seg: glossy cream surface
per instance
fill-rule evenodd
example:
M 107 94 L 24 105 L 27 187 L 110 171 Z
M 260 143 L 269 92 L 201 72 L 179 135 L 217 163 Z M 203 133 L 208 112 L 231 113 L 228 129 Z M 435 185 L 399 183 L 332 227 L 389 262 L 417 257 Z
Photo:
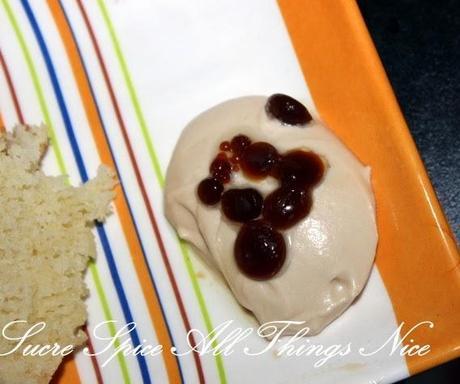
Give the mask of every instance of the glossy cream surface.
M 180 237 L 190 243 L 211 268 L 216 269 L 223 277 L 241 305 L 254 313 L 260 323 L 284 320 L 302 321 L 302 324 L 289 326 L 287 333 L 291 334 L 304 327 L 310 327 L 310 334 L 316 334 L 337 317 L 351 304 L 366 284 L 374 259 L 378 236 L 375 221 L 375 206 L 370 180 L 370 168 L 362 165 L 331 131 L 316 119 L 302 127 L 286 125 L 267 116 L 264 108 L 267 98 L 262 96 L 250 96 L 227 101 L 206 111 L 193 120 L 184 130 L 177 144 L 167 172 L 165 195 L 165 210 L 167 217 L 177 231 Z M 229 221 L 222 213 L 219 205 L 209 207 L 199 201 L 196 191 L 198 183 L 209 174 L 209 166 L 216 155 L 221 142 L 229 139 L 238 134 L 247 135 L 253 141 L 266 141 L 275 146 L 280 153 L 295 149 L 312 150 L 321 156 L 328 165 L 323 181 L 313 190 L 313 205 L 310 214 L 298 224 L 283 232 L 287 249 L 286 261 L 280 272 L 269 280 L 259 281 L 246 277 L 238 268 L 234 260 L 233 247 L 240 225 Z M 262 181 L 247 180 L 239 171 L 225 188 L 255 186 L 264 196 L 277 188 L 278 182 L 270 177 Z

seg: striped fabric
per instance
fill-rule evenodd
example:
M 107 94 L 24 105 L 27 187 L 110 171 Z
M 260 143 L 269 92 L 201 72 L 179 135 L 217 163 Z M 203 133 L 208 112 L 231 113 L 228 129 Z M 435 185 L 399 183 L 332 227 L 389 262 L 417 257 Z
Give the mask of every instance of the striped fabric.
M 327 370 L 313 367 L 314 357 L 300 359 L 280 359 L 269 353 L 257 358 L 245 356 L 240 345 L 232 355 L 187 353 L 177 356 L 169 351 L 175 346 L 179 352 L 202 341 L 197 329 L 205 335 L 227 320 L 234 320 L 234 327 L 255 327 L 255 321 L 242 311 L 226 288 L 191 252 L 177 237 L 163 216 L 162 197 L 165 170 L 176 140 L 186 122 L 202 110 L 227 98 L 249 94 L 266 94 L 282 91 L 307 99 L 311 110 L 322 115 L 339 134 L 343 128 L 329 108 L 349 91 L 340 88 L 335 96 L 326 92 L 324 71 L 329 62 L 311 60 L 310 53 L 324 52 L 320 42 L 334 42 L 333 24 L 344 40 L 339 44 L 356 43 L 356 35 L 369 39 L 354 3 L 344 0 L 335 3 L 318 1 L 246 1 L 214 2 L 206 0 L 194 2 L 123 0 L 0 0 L 0 117 L 0 129 L 10 128 L 16 123 L 47 123 L 52 145 L 44 161 L 46 173 L 68 175 L 69 183 L 76 184 L 89 180 L 101 162 L 116 170 L 119 180 L 113 215 L 95 230 L 99 256 L 96 262 L 90 264 L 87 281 L 91 294 L 88 300 L 89 320 L 86 329 L 89 354 L 81 351 L 63 364 L 55 380 L 60 383 L 227 383 L 281 383 L 308 382 L 312 374 L 321 382 L 379 380 L 389 382 L 450 358 L 455 354 L 455 345 L 446 343 L 448 331 L 460 317 L 440 326 L 439 349 L 432 359 L 407 359 L 398 355 L 380 354 L 362 365 L 356 352 L 327 366 Z M 407 307 L 411 292 L 401 299 L 400 282 L 407 278 L 402 269 L 398 278 L 389 278 L 389 262 L 380 255 L 367 287 L 358 303 L 315 342 L 328 345 L 352 341 L 369 348 L 381 345 L 402 321 L 430 320 L 431 310 L 417 319 Z M 426 214 L 428 221 L 437 221 L 447 228 L 422 166 L 417 164 L 435 213 Z M 386 79 L 369 40 L 361 42 L 366 52 L 371 52 L 369 72 L 387 87 Z M 165 352 L 158 355 L 120 353 L 116 351 L 147 344 L 163 346 Z M 396 113 L 397 129 L 407 130 L 388 86 L 384 100 L 391 98 L 390 110 Z M 374 162 L 346 133 L 341 136 L 368 164 Z M 451 257 L 453 246 L 446 238 L 438 251 Z M 244 344 L 258 350 L 264 343 L 255 335 Z M 312 39 L 311 28 L 318 19 L 323 23 L 318 28 L 318 40 Z M 349 100 L 356 100 L 361 90 L 350 90 Z M 432 233 L 429 242 L 437 242 L 439 233 Z M 207 339 L 216 348 L 220 338 Z M 432 340 L 424 330 L 418 336 Z M 338 58 L 342 65 L 351 65 L 343 58 Z M 342 75 L 339 68 L 333 77 Z

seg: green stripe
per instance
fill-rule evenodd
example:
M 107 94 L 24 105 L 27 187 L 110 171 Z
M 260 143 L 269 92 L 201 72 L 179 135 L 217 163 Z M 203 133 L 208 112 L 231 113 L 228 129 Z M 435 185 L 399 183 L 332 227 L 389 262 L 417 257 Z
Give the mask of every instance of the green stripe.
M 104 290 L 102 284 L 99 273 L 94 261 L 89 262 L 89 266 L 93 280 L 95 284 L 96 288 L 104 314 L 106 321 L 112 321 L 113 319 Z M 123 379 L 125 383 L 130 384 L 131 382 L 130 376 L 124 355 L 121 353 L 117 353 L 117 359 L 119 363 L 122 373 Z M 109 331 L 111 337 L 114 338 L 117 332 L 115 327 L 114 322 L 107 323 Z M 118 338 L 115 338 L 114 343 L 115 350 L 120 346 L 120 342 Z
M 156 174 L 157 180 L 162 188 L 164 185 L 164 178 L 158 158 L 155 150 L 152 141 L 138 98 L 123 54 L 112 22 L 107 9 L 103 0 L 98 0 L 98 4 L 110 36 L 115 53 L 118 61 L 133 105 L 135 110 L 136 117 L 141 128 L 142 133 L 151 161 L 153 167 Z M 208 332 L 212 332 L 213 328 L 212 323 L 197 277 L 190 259 L 188 250 L 185 244 L 177 237 L 186 267 L 191 280 L 194 291 L 197 298 L 202 315 Z M 223 361 L 221 355 L 216 355 L 215 360 L 221 384 L 227 382 Z M 214 341 L 213 346 L 217 346 L 217 341 Z
M 162 187 L 164 184 L 164 179 L 158 158 L 153 146 L 151 138 L 148 131 L 147 125 L 138 100 L 125 60 L 112 23 L 103 1 L 98 0 L 98 3 L 111 38 L 116 54 L 119 63 L 135 110 L 135 113 L 141 128 L 142 134 L 146 143 L 149 155 L 158 180 Z
M 184 258 L 188 273 L 191 278 L 192 285 L 198 300 L 199 306 L 208 332 L 211 333 L 214 328 L 208 311 L 206 305 L 205 300 L 200 288 L 198 280 L 191 261 L 189 255 L 188 249 L 186 244 L 183 240 L 178 239 L 182 253 Z M 220 354 L 215 356 L 216 363 L 220 382 L 224 384 L 227 383 L 225 369 L 223 365 L 222 357 Z M 217 339 L 215 339 L 212 344 L 213 348 L 217 346 Z
M 48 127 L 52 146 L 61 174 L 68 175 L 67 171 L 60 147 L 57 138 L 54 127 L 51 121 L 49 110 L 46 104 L 42 87 L 36 70 L 32 60 L 30 52 L 25 41 L 24 36 L 21 30 L 8 0 L 1 0 L 9 21 L 12 26 L 19 44 L 28 68 L 45 122 Z M 111 321 L 113 317 L 109 307 L 107 299 L 100 277 L 97 267 L 93 260 L 89 264 L 89 268 L 99 297 L 106 321 Z M 117 356 L 125 383 L 131 383 L 130 377 L 124 356 L 120 352 Z M 113 322 L 109 322 L 108 326 L 111 337 L 115 337 L 116 330 Z M 114 343 L 115 348 L 121 344 L 117 338 Z M 68 178 L 66 184 L 70 184 Z
M 38 98 L 40 106 L 45 122 L 49 128 L 51 143 L 52 143 L 60 171 L 62 174 L 67 175 L 61 150 L 58 144 L 54 129 L 51 123 L 49 112 L 46 105 L 42 89 L 28 49 L 23 35 L 11 8 L 7 0 L 2 0 L 3 5 L 21 48 L 23 54 L 27 64 Z

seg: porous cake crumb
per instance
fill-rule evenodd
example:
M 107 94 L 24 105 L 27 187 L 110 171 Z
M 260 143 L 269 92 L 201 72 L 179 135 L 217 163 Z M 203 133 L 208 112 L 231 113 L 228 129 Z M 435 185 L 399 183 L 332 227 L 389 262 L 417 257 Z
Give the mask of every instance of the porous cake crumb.
M 41 159 L 48 146 L 47 128 L 43 126 L 17 126 L 12 133 L 0 134 L 0 330 L 13 321 L 20 320 L 25 321 L 8 327 L 4 333 L 10 338 L 23 335 L 30 327 L 39 322 L 45 322 L 46 326 L 40 333 L 28 339 L 24 345 L 52 344 L 82 346 L 85 342 L 86 336 L 82 329 L 87 317 L 85 299 L 88 295 L 88 290 L 84 282 L 84 274 L 89 260 L 96 257 L 95 241 L 91 229 L 95 220 L 102 221 L 109 212 L 110 203 L 114 196 L 115 175 L 108 168 L 101 166 L 96 177 L 80 187 L 71 187 L 64 176 L 56 177 L 46 176 L 40 169 Z M 49 354 L 42 356 L 23 356 L 23 347 L 11 354 L 0 357 L 0 383 L 48 383 L 63 358 Z M 7 339 L 0 334 L 0 354 L 10 351 L 16 346 L 17 341 Z

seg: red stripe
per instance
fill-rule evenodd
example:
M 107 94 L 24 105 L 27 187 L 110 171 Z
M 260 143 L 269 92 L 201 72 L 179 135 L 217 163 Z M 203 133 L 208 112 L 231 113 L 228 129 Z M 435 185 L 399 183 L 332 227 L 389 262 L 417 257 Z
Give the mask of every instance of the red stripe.
M 107 69 L 91 24 L 81 0 L 76 0 L 82 15 L 93 45 L 100 66 L 103 74 L 104 80 L 108 89 L 115 113 L 122 132 L 122 135 L 127 146 L 128 153 L 134 168 L 135 173 L 148 214 L 152 226 L 154 231 L 161 254 L 169 279 L 171 283 L 184 325 L 187 331 L 191 330 L 190 323 L 178 288 L 161 234 L 151 205 L 142 178 L 126 128 L 108 73 Z M 205 380 L 199 354 L 195 351 L 193 355 L 200 383 L 205 383 Z M 192 334 L 190 338 L 193 345 L 195 345 L 195 341 Z
M 10 74 L 8 67 L 4 59 L 2 52 L 0 50 L 0 65 L 1 65 L 4 72 L 8 87 L 11 96 L 16 112 L 18 119 L 21 124 L 24 124 L 24 121 L 22 111 L 19 104 L 18 100 Z
M 92 364 L 94 369 L 97 381 L 98 384 L 103 384 L 102 374 L 101 373 L 94 351 L 93 345 L 89 336 L 89 332 L 88 331 L 86 323 L 83 328 L 83 329 L 85 333 L 88 337 L 87 342 L 87 346 L 91 359 Z

